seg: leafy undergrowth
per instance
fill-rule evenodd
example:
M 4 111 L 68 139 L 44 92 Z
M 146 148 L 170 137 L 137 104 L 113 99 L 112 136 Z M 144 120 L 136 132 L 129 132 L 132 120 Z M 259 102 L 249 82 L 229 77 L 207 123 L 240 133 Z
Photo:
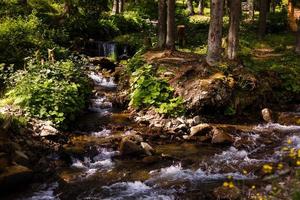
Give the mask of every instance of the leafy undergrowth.
M 155 107 L 158 113 L 163 114 L 170 116 L 175 116 L 180 115 L 184 113 L 183 98 L 174 96 L 174 89 L 168 84 L 167 80 L 162 79 L 157 76 L 157 68 L 152 65 L 145 63 L 139 53 L 127 64 L 127 69 L 131 74 L 131 83 L 130 106 L 138 110 L 147 108 L 151 107 Z
M 66 60 L 52 62 L 48 61 L 42 63 L 38 60 L 32 59 L 27 64 L 24 70 L 20 70 L 8 79 L 10 86 L 8 91 L 5 95 L 5 99 L 1 100 L 2 105 L 12 104 L 13 105 L 19 106 L 29 113 L 31 116 L 52 121 L 58 128 L 66 128 L 68 124 L 73 120 L 78 112 L 85 107 L 87 97 L 90 93 L 90 89 L 87 77 L 84 74 L 82 63 L 75 62 L 70 59 Z

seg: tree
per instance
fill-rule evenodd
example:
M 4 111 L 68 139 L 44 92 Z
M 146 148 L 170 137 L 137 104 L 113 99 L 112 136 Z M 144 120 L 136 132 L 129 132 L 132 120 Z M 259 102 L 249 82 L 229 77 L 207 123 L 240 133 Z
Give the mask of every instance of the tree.
M 241 4 L 240 0 L 229 0 L 228 5 L 229 3 L 230 19 L 228 37 L 228 46 L 227 53 L 228 59 L 233 60 L 237 58 L 237 53 L 239 42 L 239 31 L 241 12 Z
M 158 25 L 159 29 L 158 34 L 158 47 L 161 49 L 165 48 L 166 43 L 167 25 L 167 24 L 166 20 L 167 16 L 166 12 L 167 14 L 166 0 L 159 0 L 158 7 L 159 12 L 158 19 Z
M 296 34 L 296 45 L 295 52 L 300 55 L 300 19 L 298 19 L 298 30 Z
M 254 0 L 247 0 L 248 8 L 248 16 L 249 20 L 253 20 L 254 18 Z
M 294 11 L 294 0 L 288 0 L 288 21 L 289 27 L 291 31 L 296 32 L 297 30 L 297 24 Z
M 112 13 L 114 15 L 119 14 L 119 0 L 113 0 L 113 4 Z
M 187 6 L 189 13 L 189 15 L 194 15 L 195 14 L 193 4 L 193 0 L 187 0 L 186 4 L 187 2 Z
M 166 48 L 170 50 L 174 50 L 175 48 L 175 0 L 167 0 L 167 31 L 166 44 Z
M 204 10 L 205 4 L 204 6 L 205 0 L 199 0 L 198 8 L 199 12 L 199 15 L 204 15 Z
M 212 66 L 214 65 L 220 60 L 222 51 L 221 45 L 222 43 L 222 29 L 223 21 L 224 1 L 222 0 L 211 0 L 210 13 L 210 18 L 211 18 L 210 22 L 208 38 L 208 47 L 206 60 L 208 64 Z
M 124 0 L 119 0 L 119 13 L 122 13 L 124 10 Z
M 267 14 L 268 8 L 267 10 L 268 4 L 268 0 L 260 0 L 260 4 L 259 21 L 259 36 L 261 39 L 265 36 L 266 32 L 267 24 Z

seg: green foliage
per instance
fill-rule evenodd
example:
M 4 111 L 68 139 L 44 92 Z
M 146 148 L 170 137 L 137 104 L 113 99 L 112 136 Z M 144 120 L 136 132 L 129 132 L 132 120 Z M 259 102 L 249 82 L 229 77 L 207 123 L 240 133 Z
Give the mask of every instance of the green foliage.
M 288 24 L 287 14 L 287 10 L 285 9 L 284 9 L 280 12 L 276 12 L 274 13 L 272 12 L 268 14 L 267 22 L 268 30 L 271 33 L 279 33 L 287 30 Z
M 35 117 L 52 121 L 57 127 L 66 128 L 66 125 L 75 118 L 76 114 L 85 106 L 86 101 L 85 101 L 90 92 L 89 85 L 86 76 L 84 76 L 81 65 L 70 60 L 58 61 L 53 63 L 49 62 L 42 64 L 38 61 L 33 59 L 28 62 L 25 70 L 19 70 L 11 79 L 15 81 L 14 86 L 6 95 L 7 98 L 12 100 L 13 104 L 21 106 L 30 114 Z
M 126 69 L 129 73 L 133 73 L 134 72 L 139 68 L 145 64 L 145 62 L 143 58 L 142 57 L 143 50 L 141 50 L 135 54 L 129 61 L 126 67 Z
M 7 114 L 0 113 L 0 131 L 1 133 L 1 129 L 5 127 L 2 126 L 7 126 L 8 123 L 9 125 L 10 126 L 5 128 L 9 128 L 9 131 L 11 131 L 15 133 L 19 132 L 20 128 L 26 127 L 26 126 L 28 123 L 28 119 L 26 117 L 20 116 L 15 116 Z
M 0 63 L 22 63 L 24 57 L 28 56 L 31 52 L 34 47 L 42 45 L 43 41 L 42 35 L 40 31 L 40 22 L 38 18 L 34 15 L 30 15 L 30 16 L 24 19 L 24 18 L 19 17 L 15 19 L 11 18 L 5 18 L 0 21 Z
M 154 69 L 152 65 L 145 64 L 139 68 L 132 74 L 131 87 L 132 92 L 130 96 L 131 100 L 129 105 L 138 109 L 144 107 L 154 106 L 160 114 L 174 115 L 175 116 L 183 113 L 183 100 L 179 97 L 174 97 L 174 88 L 170 87 L 167 81 L 156 78 Z
M 236 113 L 236 108 L 235 110 L 234 106 L 231 105 L 227 107 L 224 112 L 224 115 L 231 116 L 235 115 Z

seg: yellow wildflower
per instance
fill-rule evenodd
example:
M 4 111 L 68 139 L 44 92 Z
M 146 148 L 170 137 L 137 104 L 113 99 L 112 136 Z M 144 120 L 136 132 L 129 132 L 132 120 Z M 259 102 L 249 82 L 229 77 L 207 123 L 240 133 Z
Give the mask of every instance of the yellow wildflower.
M 229 182 L 229 188 L 234 188 L 234 186 L 233 182 Z
M 229 183 L 228 182 L 224 182 L 223 185 L 224 187 L 228 187 L 229 185 Z
M 254 185 L 250 188 L 255 189 L 257 187 Z
M 289 138 L 287 141 L 288 144 L 292 144 L 292 140 Z
M 274 168 L 270 165 L 268 164 L 264 164 L 266 165 L 263 165 L 263 169 L 264 173 L 271 173 L 273 169 Z
M 278 171 L 279 170 L 283 169 L 283 164 L 281 163 L 279 163 L 277 167 Z
M 300 160 L 297 160 L 296 165 L 299 166 L 300 166 Z

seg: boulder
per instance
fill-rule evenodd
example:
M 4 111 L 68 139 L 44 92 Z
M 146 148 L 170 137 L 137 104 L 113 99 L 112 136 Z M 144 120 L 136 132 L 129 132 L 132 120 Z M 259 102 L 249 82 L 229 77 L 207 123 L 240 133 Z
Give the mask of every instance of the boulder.
M 156 151 L 149 145 L 149 144 L 145 142 L 141 142 L 141 146 L 144 150 L 147 155 L 150 156 Z
M 190 132 L 190 136 L 203 135 L 205 134 L 213 128 L 208 124 L 204 123 L 205 124 L 199 124 L 195 126 L 191 127 Z
M 272 111 L 268 108 L 263 108 L 265 109 L 262 109 L 261 113 L 262 115 L 262 119 L 263 117 L 264 121 L 269 122 L 267 123 L 273 122 L 273 115 Z
M 138 144 L 134 141 L 130 140 L 130 138 L 126 137 L 125 138 L 124 137 L 120 143 L 119 147 L 119 151 L 121 155 L 121 156 L 136 155 L 143 154 L 145 152 L 143 148 Z
M 30 164 L 29 163 L 29 159 L 27 155 L 22 151 L 18 151 L 18 150 L 14 152 L 13 160 L 19 164 L 26 165 Z
M 12 166 L 6 167 L 6 168 L 4 172 L 0 174 L 0 190 L 3 189 L 3 190 L 12 189 L 16 187 L 18 185 L 23 184 L 27 185 L 26 183 L 30 181 L 32 177 L 33 172 L 29 169 L 28 168 L 21 165 L 14 165 L 16 166 Z
M 227 133 L 223 130 L 219 128 L 213 128 L 212 133 L 212 141 L 210 141 L 214 144 L 218 144 L 233 143 L 235 141 L 234 137 Z
M 93 65 L 99 65 L 100 67 L 105 69 L 114 71 L 116 67 L 116 64 L 115 64 L 111 61 L 108 59 L 104 57 L 90 57 L 89 60 Z

